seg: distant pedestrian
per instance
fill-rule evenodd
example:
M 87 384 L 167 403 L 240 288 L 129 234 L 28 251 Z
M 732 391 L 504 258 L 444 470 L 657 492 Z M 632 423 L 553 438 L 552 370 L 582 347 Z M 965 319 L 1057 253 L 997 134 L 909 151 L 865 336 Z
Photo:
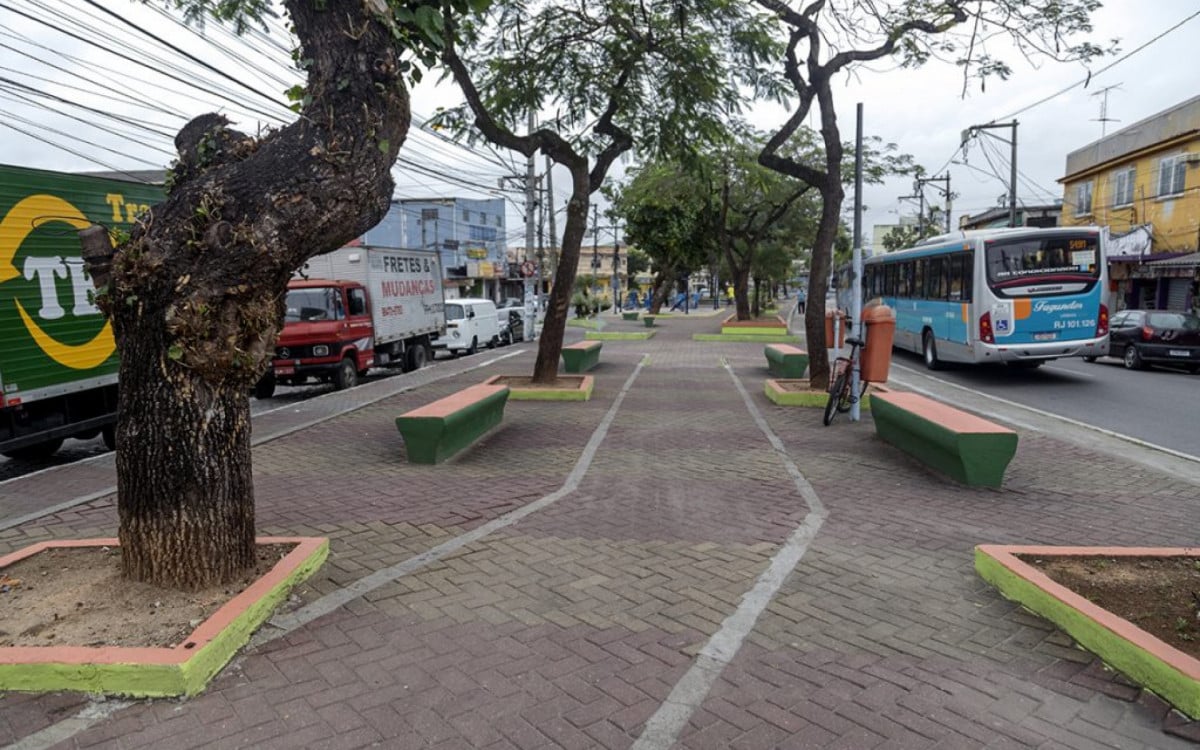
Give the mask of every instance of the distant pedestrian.
M 797 313 L 804 316 L 806 309 L 806 293 L 804 289 L 799 289 L 797 293 Z
M 735 305 L 736 296 L 734 286 L 730 283 L 726 288 L 727 307 Z

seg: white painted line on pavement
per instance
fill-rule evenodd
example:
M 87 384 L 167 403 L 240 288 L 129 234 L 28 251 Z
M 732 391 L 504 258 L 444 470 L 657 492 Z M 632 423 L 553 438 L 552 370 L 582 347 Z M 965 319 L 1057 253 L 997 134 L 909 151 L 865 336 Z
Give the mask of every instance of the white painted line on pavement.
M 947 386 L 1009 406 L 1019 408 L 1046 418 L 1063 422 L 1152 450 L 1164 453 L 1173 457 L 1195 463 L 1200 463 L 1200 457 L 1185 453 L 1128 435 L 1093 425 L 1071 418 L 963 386 L 893 362 L 891 367 L 925 377 Z M 964 407 L 989 417 L 1034 431 L 1041 432 L 1046 430 L 1016 420 L 1009 414 L 984 409 L 972 404 L 960 404 Z M 899 380 L 905 387 L 929 395 L 936 395 L 909 382 Z
M 773 432 L 729 364 L 725 360 L 723 365 L 728 372 L 755 422 L 776 452 L 809 509 L 804 521 L 793 531 L 772 558 L 768 567 L 758 578 L 751 590 L 744 595 L 737 609 L 726 618 L 719 629 L 708 640 L 687 672 L 682 676 L 658 710 L 647 722 L 631 750 L 664 750 L 673 746 L 690 718 L 701 705 L 725 667 L 733 659 L 765 609 L 807 551 L 809 544 L 814 540 L 828 513 L 813 488 L 789 456 L 782 442 Z
M 422 553 L 391 566 L 376 571 L 318 599 L 291 613 L 274 616 L 268 623 L 273 628 L 260 630 L 251 640 L 248 647 L 253 648 L 270 642 L 320 617 L 330 613 L 373 590 L 414 572 L 451 554 L 556 502 L 577 489 L 593 460 L 626 396 L 645 365 L 648 358 L 644 356 L 629 377 L 582 451 L 581 455 L 562 486 L 556 491 L 449 540 Z

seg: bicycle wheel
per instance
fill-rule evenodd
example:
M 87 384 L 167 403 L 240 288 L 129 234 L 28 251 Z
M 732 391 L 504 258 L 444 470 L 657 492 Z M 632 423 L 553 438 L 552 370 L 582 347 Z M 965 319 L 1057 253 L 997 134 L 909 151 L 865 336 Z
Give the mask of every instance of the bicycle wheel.
M 842 413 L 849 412 L 853 403 L 856 399 L 852 394 L 851 374 L 848 370 L 842 373 L 844 380 L 844 384 L 841 389 L 837 405 L 837 412 Z
M 848 405 L 845 410 L 841 408 L 842 401 L 849 403 L 849 373 L 844 370 L 837 374 L 830 391 L 828 400 L 825 407 L 823 421 L 826 426 L 830 425 L 838 412 L 848 410 Z

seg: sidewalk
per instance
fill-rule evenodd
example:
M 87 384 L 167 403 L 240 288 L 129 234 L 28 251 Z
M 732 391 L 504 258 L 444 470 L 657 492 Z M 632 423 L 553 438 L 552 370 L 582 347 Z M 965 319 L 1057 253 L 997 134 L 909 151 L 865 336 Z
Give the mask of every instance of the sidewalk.
M 974 574 L 971 549 L 978 543 L 1194 546 L 1197 486 L 1134 460 L 1115 458 L 1048 432 L 1023 431 L 1002 490 L 965 489 L 927 470 L 875 437 L 869 417 L 822 428 L 819 410 L 775 407 L 761 394 L 766 373 L 761 344 L 693 342 L 691 334 L 717 332 L 721 316 L 679 314 L 664 318 L 649 341 L 606 341 L 591 402 L 509 402 L 503 425 L 448 466 L 409 465 L 393 416 L 496 374 L 532 372 L 536 343 L 487 352 L 255 417 L 254 459 L 260 533 L 328 535 L 333 550 L 327 563 L 202 695 L 185 700 L 93 702 L 83 695 L 0 696 L 0 743 L 28 747 L 137 747 L 746 748 L 1192 747 L 1200 729 L 1104 667 L 1039 618 L 1024 613 Z M 115 533 L 115 510 L 106 496 L 0 530 L 0 554 L 41 539 Z M 46 472 L 20 486 L 0 482 L 0 507 L 15 517 L 107 487 L 102 461 L 91 467 Z M 645 329 L 617 318 L 605 330 Z M 585 333 L 568 327 L 568 342 Z

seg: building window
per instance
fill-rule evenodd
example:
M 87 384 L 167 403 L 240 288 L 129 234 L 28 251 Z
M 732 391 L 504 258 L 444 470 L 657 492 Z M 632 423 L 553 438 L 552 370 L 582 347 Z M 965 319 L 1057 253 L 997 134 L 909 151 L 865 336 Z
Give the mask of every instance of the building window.
M 464 209 L 462 212 L 462 221 L 465 223 L 470 223 L 470 211 Z
M 1079 216 L 1090 215 L 1092 210 L 1093 182 L 1090 180 L 1076 184 L 1075 207 L 1074 215 Z
M 1186 173 L 1186 155 L 1180 154 L 1162 159 L 1159 163 L 1158 197 L 1178 195 L 1183 193 Z
M 1117 207 L 1131 205 L 1133 201 L 1134 184 L 1136 172 L 1134 166 L 1114 173 L 1113 176 L 1113 206 Z

